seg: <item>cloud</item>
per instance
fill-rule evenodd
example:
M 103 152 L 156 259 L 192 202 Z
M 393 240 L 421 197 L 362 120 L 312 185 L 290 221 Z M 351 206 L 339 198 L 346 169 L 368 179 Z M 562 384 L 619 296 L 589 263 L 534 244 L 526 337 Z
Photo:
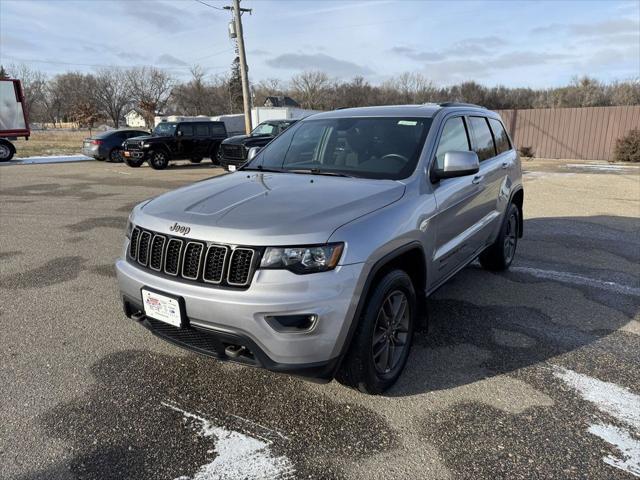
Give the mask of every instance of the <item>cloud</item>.
M 640 22 L 627 18 L 620 18 L 618 19 L 610 19 L 597 22 L 568 24 L 554 23 L 542 26 L 536 27 L 530 30 L 531 33 L 536 35 L 554 33 L 567 33 L 584 37 L 600 37 L 612 35 L 629 34 L 635 34 L 638 39 L 640 36 Z
M 254 49 L 252 50 L 248 51 L 249 55 L 262 56 L 269 54 L 270 53 L 266 50 L 260 49 Z
M 123 4 L 122 14 L 134 18 L 136 22 L 145 23 L 164 31 L 170 30 L 179 31 L 188 29 L 190 25 L 188 19 L 189 13 L 164 2 L 155 5 L 151 2 L 142 2 L 130 1 Z
M 349 77 L 357 75 L 369 75 L 374 73 L 370 68 L 351 62 L 338 59 L 322 53 L 314 54 L 300 54 L 291 53 L 280 55 L 266 61 L 267 65 L 273 68 L 293 70 L 306 70 L 310 69 L 319 70 L 333 76 L 342 77 Z
M 505 39 L 495 36 L 487 36 L 483 37 L 473 37 L 461 40 L 454 43 L 447 47 L 437 51 L 421 51 L 412 47 L 402 46 L 393 47 L 390 51 L 396 54 L 404 56 L 412 60 L 420 62 L 432 62 L 443 61 L 453 57 L 464 57 L 462 58 L 477 57 L 487 55 L 499 48 L 508 44 Z
M 168 65 L 183 66 L 187 65 L 185 62 L 169 54 L 166 54 L 166 53 L 159 56 L 156 61 L 159 64 L 164 65 Z

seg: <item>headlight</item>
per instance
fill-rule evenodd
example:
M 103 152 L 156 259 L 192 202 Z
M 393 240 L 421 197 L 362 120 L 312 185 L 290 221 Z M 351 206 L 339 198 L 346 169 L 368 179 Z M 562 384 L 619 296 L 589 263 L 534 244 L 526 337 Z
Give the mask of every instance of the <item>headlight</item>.
M 146 143 L 142 144 L 142 147 L 145 148 L 149 148 L 150 146 L 150 144 L 149 143 Z
M 335 269 L 342 254 L 344 243 L 335 243 L 326 245 L 310 246 L 288 247 L 267 247 L 262 258 L 260 267 L 264 269 L 287 269 L 298 274 L 302 274 L 320 272 Z

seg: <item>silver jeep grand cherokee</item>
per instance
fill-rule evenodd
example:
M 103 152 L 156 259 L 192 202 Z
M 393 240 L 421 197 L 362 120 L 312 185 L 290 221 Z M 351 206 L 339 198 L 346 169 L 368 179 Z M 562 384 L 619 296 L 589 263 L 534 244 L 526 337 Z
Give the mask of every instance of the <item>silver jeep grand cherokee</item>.
M 116 267 L 125 313 L 160 337 L 181 346 L 211 356 L 323 381 L 334 379 L 368 393 L 381 393 L 395 382 L 403 371 L 425 298 L 477 257 L 488 270 L 504 270 L 511 264 L 522 229 L 523 194 L 520 162 L 498 114 L 474 105 L 447 103 L 409 106 L 393 106 L 347 109 L 317 114 L 297 123 L 271 142 L 237 172 L 212 178 L 165 194 L 136 206 L 130 216 L 124 253 Z

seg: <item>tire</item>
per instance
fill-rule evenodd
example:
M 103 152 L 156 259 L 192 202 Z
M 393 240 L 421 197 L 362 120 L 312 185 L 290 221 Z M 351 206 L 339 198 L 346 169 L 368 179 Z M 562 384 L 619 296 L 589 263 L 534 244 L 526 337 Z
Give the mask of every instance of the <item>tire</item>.
M 4 162 L 9 161 L 12 159 L 15 153 L 15 150 L 9 142 L 2 141 L 1 143 L 0 141 L 0 162 Z
M 336 376 L 337 380 L 344 385 L 369 394 L 380 394 L 393 385 L 401 375 L 407 360 L 411 346 L 416 319 L 417 307 L 415 291 L 410 277 L 403 270 L 393 270 L 381 278 L 368 298 L 353 340 Z M 403 314 L 394 318 L 394 310 Z M 389 316 L 392 321 L 389 326 Z M 393 308 L 397 305 L 398 309 Z
M 211 148 L 211 151 L 209 157 L 211 161 L 212 164 L 216 165 L 220 165 L 220 162 L 222 154 L 221 150 L 219 146 L 215 146 Z
M 510 203 L 505 216 L 498 237 L 495 242 L 484 251 L 479 257 L 480 263 L 485 269 L 493 271 L 503 271 L 509 268 L 515 256 L 519 234 L 519 229 L 520 213 L 516 205 Z
M 202 157 L 197 157 L 199 158 L 192 158 L 191 157 L 190 162 L 195 164 L 199 164 L 203 159 Z
M 141 166 L 144 162 L 144 159 L 140 158 L 130 158 L 124 157 L 124 162 L 130 167 L 137 168 Z
M 157 170 L 161 170 L 167 168 L 169 161 L 168 155 L 165 151 L 161 150 L 157 150 L 149 152 L 148 164 L 154 169 Z
M 121 163 L 123 160 L 122 154 L 120 150 L 117 148 L 113 148 L 109 153 L 107 160 L 109 162 L 117 163 Z

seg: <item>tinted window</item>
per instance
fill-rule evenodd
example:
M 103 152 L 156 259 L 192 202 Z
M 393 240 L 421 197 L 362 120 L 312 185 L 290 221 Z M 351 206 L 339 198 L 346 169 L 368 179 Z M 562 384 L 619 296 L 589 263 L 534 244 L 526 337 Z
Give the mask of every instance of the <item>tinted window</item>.
M 183 136 L 193 136 L 194 132 L 194 130 L 193 125 L 184 124 L 180 124 L 179 131 L 181 131 Z
M 482 161 L 494 157 L 496 154 L 492 134 L 489 128 L 486 117 L 469 117 L 469 122 L 473 133 L 474 145 L 474 150 L 477 154 L 480 161 Z
M 210 126 L 211 134 L 214 135 L 226 135 L 226 130 L 224 124 L 215 123 L 211 123 Z
M 207 125 L 205 124 L 200 124 L 196 125 L 196 135 L 199 136 L 205 136 L 205 137 L 209 135 L 209 130 Z
M 338 118 L 304 121 L 285 131 L 259 153 L 247 167 L 251 168 L 261 165 L 265 167 L 286 170 L 312 170 L 316 173 L 341 173 L 358 177 L 385 179 L 401 179 L 410 176 L 414 171 L 427 133 L 431 123 L 430 118 Z
M 489 119 L 489 123 L 493 132 L 494 136 L 497 153 L 497 155 L 510 150 L 511 148 L 507 134 L 501 122 L 495 119 Z
M 470 150 L 468 137 L 462 116 L 448 119 L 443 129 L 439 142 L 436 154 L 436 169 L 444 169 L 444 157 L 447 152 L 452 151 L 466 151 Z

